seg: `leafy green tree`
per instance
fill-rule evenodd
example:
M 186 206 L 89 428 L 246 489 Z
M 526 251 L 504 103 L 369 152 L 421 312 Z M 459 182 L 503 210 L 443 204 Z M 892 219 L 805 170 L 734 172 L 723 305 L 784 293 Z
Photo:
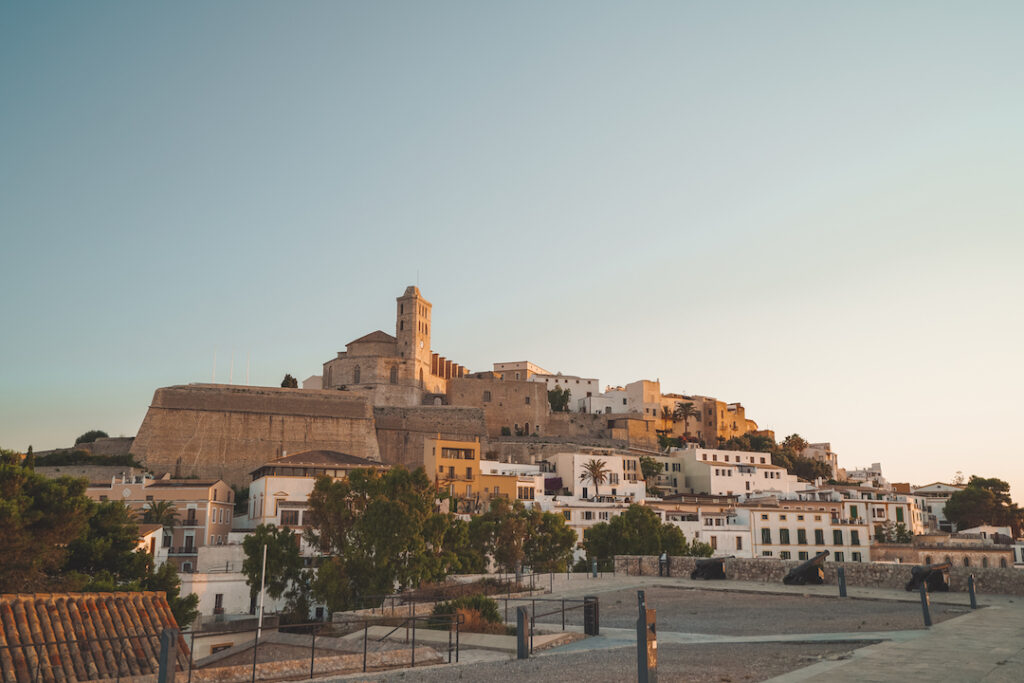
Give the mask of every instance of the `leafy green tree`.
M 589 459 L 583 466 L 583 471 L 580 476 L 581 483 L 590 480 L 594 485 L 594 498 L 598 496 L 599 485 L 605 483 L 608 479 L 610 472 L 604 460 L 596 459 Z
M 287 373 L 281 383 L 281 388 L 298 388 L 298 382 L 296 378 Z
M 642 456 L 639 458 L 640 468 L 646 483 L 647 492 L 653 492 L 655 489 L 654 483 L 659 475 L 663 472 L 663 466 L 653 458 L 649 456 Z
M 249 486 L 241 486 L 231 485 L 234 495 L 234 514 L 236 515 L 247 514 L 249 505 Z
M 893 543 L 906 544 L 912 541 L 913 535 L 903 522 L 896 523 L 891 520 L 875 526 L 875 533 L 876 541 L 880 543 Z
M 689 435 L 688 423 L 690 418 L 700 418 L 700 412 L 692 402 L 677 402 L 673 414 L 676 419 L 683 421 L 684 425 L 684 435 Z
M 142 589 L 152 591 L 165 591 L 169 605 L 180 628 L 185 628 L 193 622 L 198 615 L 198 608 L 199 596 L 193 593 L 185 596 L 181 596 L 181 582 L 175 566 L 171 562 L 166 562 L 154 571 L 151 564 L 142 583 Z
M 675 525 L 661 522 L 660 518 L 649 507 L 634 504 L 621 514 L 606 522 L 602 522 L 587 529 L 584 534 L 584 547 L 589 558 L 610 558 L 616 555 L 659 555 L 663 552 L 677 556 L 711 556 L 711 547 L 698 543 L 688 544 L 682 531 Z
M 960 529 L 964 529 L 986 524 L 998 526 L 1010 526 L 1014 537 L 1019 536 L 1022 524 L 1022 511 L 1012 501 L 1009 494 L 1009 484 L 1003 480 L 995 478 L 985 478 L 974 475 L 970 477 L 965 488 L 951 495 L 944 508 L 945 516 Z
M 543 512 L 536 507 L 526 508 L 521 501 L 510 501 L 497 498 L 492 500 L 489 509 L 469 522 L 470 542 L 485 564 L 488 557 L 499 567 L 506 571 L 515 571 L 525 563 L 536 571 L 563 571 L 570 559 L 576 540 L 576 533 L 566 525 L 562 515 Z
M 787 436 L 780 445 L 780 448 L 798 456 L 801 456 L 803 452 L 810 444 L 798 434 L 794 434 Z
M 26 455 L 22 463 L 22 466 L 28 469 L 33 470 L 35 469 L 36 460 L 33 449 L 32 445 L 29 445 Z
M 279 599 L 293 583 L 300 580 L 304 562 L 300 553 L 299 542 L 300 538 L 288 528 L 262 524 L 243 539 L 243 548 L 245 555 L 241 570 L 250 589 L 250 599 L 259 594 L 263 565 L 263 547 L 267 547 L 266 560 L 266 592 L 272 599 Z
M 89 578 L 85 589 L 94 590 L 90 583 L 97 582 L 102 585 L 122 586 L 140 580 L 147 572 L 148 554 L 137 552 L 139 534 L 134 512 L 121 501 L 90 502 L 88 521 L 84 532 L 68 544 L 68 553 L 64 572 Z
M 90 500 L 84 495 L 86 480 L 68 478 L 48 479 L 9 460 L 5 453 L 5 464 L 0 464 L 0 537 L 3 541 L 2 558 L 0 562 L 0 593 L 42 592 L 60 589 L 66 582 L 58 575 L 66 560 L 68 541 L 81 535 L 87 526 L 90 510 Z
M 552 412 L 568 412 L 569 408 L 571 392 L 568 387 L 562 388 L 557 386 L 548 391 L 548 398 L 550 407 Z
M 440 580 L 464 560 L 450 549 L 458 545 L 458 539 L 449 539 L 445 525 L 452 517 L 436 510 L 437 492 L 421 467 L 411 472 L 399 466 L 383 472 L 376 470 L 353 470 L 345 480 L 319 477 L 309 498 L 307 540 L 325 558 L 312 585 L 313 595 L 333 611 L 359 605 L 365 596 L 373 594 L 390 594 L 394 589 L 418 585 L 422 582 Z
M 105 431 L 99 430 L 90 430 L 78 437 L 75 441 L 75 446 L 84 443 L 91 443 L 100 438 L 109 438 L 109 435 Z

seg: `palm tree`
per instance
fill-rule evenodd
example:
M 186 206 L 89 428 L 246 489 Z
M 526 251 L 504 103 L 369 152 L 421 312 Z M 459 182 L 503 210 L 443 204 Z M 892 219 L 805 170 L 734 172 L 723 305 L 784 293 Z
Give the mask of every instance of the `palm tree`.
M 143 520 L 144 522 L 154 524 L 160 524 L 166 528 L 176 526 L 178 514 L 173 503 L 169 501 L 153 501 L 145 509 Z
M 688 419 L 691 417 L 699 417 L 700 413 L 698 409 L 696 409 L 693 403 L 676 402 L 674 414 L 677 419 L 681 419 L 684 423 L 684 435 L 688 436 Z
M 675 422 L 676 417 L 672 410 L 667 406 L 662 406 L 661 418 L 663 422 L 663 431 L 668 435 L 671 430 L 669 423 L 671 422 Z
M 609 471 L 604 460 L 592 459 L 583 465 L 583 471 L 580 476 L 581 482 L 589 480 L 593 482 L 595 490 L 594 497 L 598 497 L 598 489 L 599 485 L 605 483 L 608 479 Z

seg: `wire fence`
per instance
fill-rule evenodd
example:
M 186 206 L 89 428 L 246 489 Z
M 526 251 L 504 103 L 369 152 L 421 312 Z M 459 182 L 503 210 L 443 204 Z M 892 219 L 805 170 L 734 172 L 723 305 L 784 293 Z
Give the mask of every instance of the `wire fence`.
M 178 682 L 195 683 L 229 679 L 270 680 L 304 680 L 327 674 L 339 674 L 459 662 L 463 615 L 372 617 L 347 622 L 341 625 L 319 622 L 265 628 L 261 634 L 250 625 L 243 629 L 220 628 L 215 631 L 174 632 L 174 646 L 171 655 Z M 104 680 L 116 682 L 136 676 L 157 674 L 161 657 L 161 633 L 153 633 L 106 637 L 78 637 L 66 640 L 34 638 L 27 632 L 18 644 L 5 637 L 0 644 L 0 679 L 5 683 L 55 683 Z M 447 636 L 416 640 L 428 628 L 433 633 L 447 631 Z M 227 641 L 231 645 L 209 652 L 212 644 Z

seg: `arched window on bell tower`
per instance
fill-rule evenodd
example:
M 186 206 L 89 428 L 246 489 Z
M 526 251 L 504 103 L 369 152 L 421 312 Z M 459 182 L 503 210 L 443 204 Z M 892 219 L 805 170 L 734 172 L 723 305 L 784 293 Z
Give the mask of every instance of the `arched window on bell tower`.
M 353 383 L 359 384 L 361 380 L 361 370 L 359 365 L 356 365 L 353 372 Z

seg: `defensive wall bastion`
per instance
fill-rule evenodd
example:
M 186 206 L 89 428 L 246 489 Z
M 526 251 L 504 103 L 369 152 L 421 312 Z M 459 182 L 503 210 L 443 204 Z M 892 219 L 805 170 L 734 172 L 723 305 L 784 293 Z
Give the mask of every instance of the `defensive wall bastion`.
M 131 449 L 137 460 L 154 473 L 168 472 L 177 477 L 221 478 L 234 485 L 248 485 L 250 471 L 282 454 L 314 449 L 336 450 L 372 460 L 381 460 L 374 425 L 373 407 L 366 398 L 341 392 L 204 384 L 192 384 L 157 389 Z

